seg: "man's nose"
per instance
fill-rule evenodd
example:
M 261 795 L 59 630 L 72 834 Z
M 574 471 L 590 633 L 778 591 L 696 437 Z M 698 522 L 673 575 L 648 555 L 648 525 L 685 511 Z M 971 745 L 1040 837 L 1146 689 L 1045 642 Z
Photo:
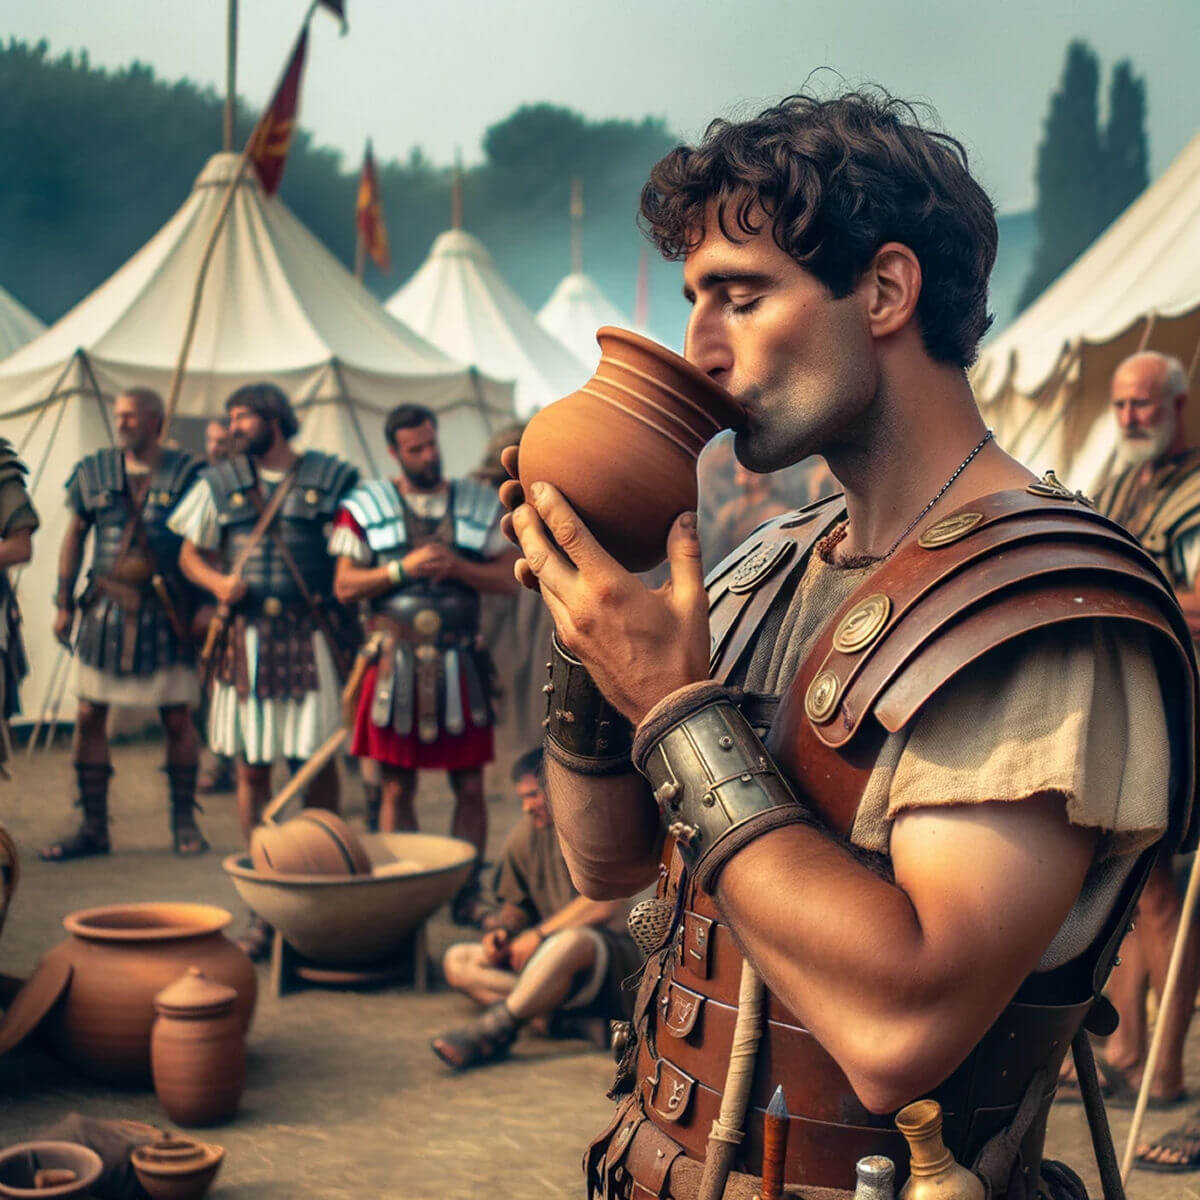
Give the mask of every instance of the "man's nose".
M 1121 429 L 1126 430 L 1137 425 L 1135 414 L 1132 406 L 1128 405 L 1117 405 L 1115 411 L 1118 424 Z
M 704 373 L 723 383 L 733 368 L 733 353 L 721 322 L 715 313 L 697 308 L 693 312 L 685 333 L 684 356 Z

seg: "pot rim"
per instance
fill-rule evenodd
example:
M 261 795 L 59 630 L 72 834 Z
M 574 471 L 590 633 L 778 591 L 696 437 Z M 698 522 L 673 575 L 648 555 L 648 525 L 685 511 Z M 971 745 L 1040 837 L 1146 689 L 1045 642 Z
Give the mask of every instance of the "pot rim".
M 222 868 L 231 876 L 262 884 L 297 885 L 346 888 L 357 887 L 383 886 L 401 879 L 429 878 L 462 869 L 463 861 L 402 874 L 310 875 L 262 872 L 254 868 L 249 855 L 242 852 L 229 855 L 222 862 Z M 464 846 L 471 846 L 464 841 Z
M 37 1140 L 15 1144 L 0 1153 L 0 1163 L 29 1151 L 65 1151 L 78 1156 L 77 1165 L 85 1167 L 71 1183 L 49 1188 L 22 1188 L 0 1183 L 0 1197 L 28 1198 L 81 1195 L 90 1189 L 102 1172 L 103 1164 L 99 1155 L 89 1147 L 60 1140 Z
M 136 1171 L 157 1177 L 175 1177 L 195 1175 L 213 1169 L 222 1162 L 225 1152 L 223 1147 L 214 1143 L 196 1142 L 197 1154 L 189 1158 L 172 1161 L 157 1160 L 147 1156 L 146 1151 L 152 1151 L 153 1143 L 134 1149 L 129 1157 Z
M 232 914 L 219 906 L 191 902 L 153 901 L 101 906 L 77 911 L 67 915 L 63 920 L 63 926 L 71 935 L 90 941 L 126 943 L 138 943 L 185 939 L 212 935 L 225 929 L 232 922 Z M 99 924 L 103 918 L 113 918 L 119 914 L 144 919 L 147 923 L 124 926 Z M 148 920 L 156 913 L 161 915 L 160 923 L 154 924 Z M 174 924 L 169 918 L 174 914 Z
M 607 325 L 599 328 L 595 334 L 603 356 L 607 356 L 606 342 L 625 343 L 652 354 L 668 366 L 687 378 L 691 386 L 704 393 L 728 415 L 726 427 L 734 428 L 745 419 L 744 409 L 730 392 L 682 356 L 651 338 L 621 327 Z

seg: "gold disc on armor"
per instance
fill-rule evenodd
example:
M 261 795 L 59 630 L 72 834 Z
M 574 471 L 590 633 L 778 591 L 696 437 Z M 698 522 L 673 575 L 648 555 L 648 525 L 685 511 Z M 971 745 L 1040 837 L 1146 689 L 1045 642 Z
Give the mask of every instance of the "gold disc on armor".
M 890 614 L 892 605 L 889 597 L 881 592 L 869 596 L 848 613 L 839 625 L 833 640 L 833 647 L 841 653 L 853 653 L 870 645 L 884 628 Z
M 171 493 L 164 490 L 158 493 L 157 500 L 158 504 L 162 506 L 166 506 L 170 504 L 171 498 Z
M 320 498 L 320 494 L 314 489 L 309 488 L 305 493 L 304 498 L 307 504 L 314 507 L 318 502 Z
M 282 614 L 283 608 L 283 604 L 279 598 L 271 596 L 264 599 L 262 606 L 262 610 L 264 614 L 270 617 L 276 617 Z
M 918 538 L 918 545 L 926 549 L 935 549 L 955 542 L 973 530 L 983 519 L 983 514 L 979 512 L 962 512 L 942 518 L 922 531 Z
M 819 673 L 810 685 L 805 698 L 806 713 L 815 724 L 823 724 L 831 717 L 836 707 L 841 688 L 840 680 L 832 671 L 826 670 Z
M 442 623 L 441 615 L 434 609 L 425 609 L 417 612 L 413 619 L 413 628 L 419 634 L 425 637 L 434 637 L 438 632 Z
M 233 507 L 240 507 L 245 505 L 246 501 L 244 493 L 240 492 L 234 492 L 230 497 L 230 502 Z

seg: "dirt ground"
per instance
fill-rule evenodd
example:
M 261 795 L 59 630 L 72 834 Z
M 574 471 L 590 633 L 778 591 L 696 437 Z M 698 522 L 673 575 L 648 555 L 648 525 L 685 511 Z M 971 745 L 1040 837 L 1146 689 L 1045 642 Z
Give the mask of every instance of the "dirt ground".
M 606 1120 L 612 1060 L 583 1043 L 522 1036 L 509 1062 L 458 1077 L 450 1075 L 428 1050 L 429 1037 L 470 1015 L 469 1002 L 444 991 L 421 995 L 399 987 L 367 993 L 309 990 L 274 1001 L 260 970 L 260 1001 L 248 1046 L 248 1079 L 242 1109 L 231 1125 L 200 1135 L 224 1145 L 228 1154 L 213 1194 L 223 1200 L 388 1197 L 406 1200 L 547 1200 L 582 1196 L 580 1157 L 587 1140 Z M 66 749 L 15 760 L 15 781 L 0 785 L 0 819 L 22 850 L 22 881 L 0 943 L 0 972 L 24 976 L 63 935 L 61 918 L 77 908 L 133 900 L 191 900 L 220 904 L 235 913 L 235 932 L 243 918 L 237 895 L 220 867 L 220 858 L 238 848 L 232 795 L 207 798 L 201 820 L 214 852 L 195 860 L 179 860 L 169 853 L 161 745 L 143 740 L 115 747 L 113 856 L 61 866 L 38 863 L 34 849 L 73 822 L 73 777 Z M 34 1049 L 21 1048 L 0 1060 L 0 1147 L 19 1141 L 70 1111 L 168 1124 L 152 1093 L 121 1093 L 84 1081 Z M 1083 1113 L 1079 1108 L 1059 1106 L 1052 1115 L 1048 1153 L 1077 1167 L 1098 1196 Z M 1133 1173 L 1130 1200 L 1200 1200 L 1200 1177 Z M 489 773 L 492 853 L 518 813 L 499 765 Z M 451 796 L 442 777 L 425 779 L 419 804 L 424 829 L 446 832 Z M 443 910 L 429 924 L 430 951 L 435 956 L 468 932 L 454 929 Z M 362 814 L 358 780 L 349 778 L 343 804 L 351 818 Z M 1188 1063 L 1192 1087 L 1200 1087 L 1200 1035 L 1193 1034 Z M 1151 1114 L 1145 1127 L 1152 1133 L 1167 1129 L 1178 1115 Z M 1119 1153 L 1128 1124 L 1128 1113 L 1114 1113 L 1113 1126 Z

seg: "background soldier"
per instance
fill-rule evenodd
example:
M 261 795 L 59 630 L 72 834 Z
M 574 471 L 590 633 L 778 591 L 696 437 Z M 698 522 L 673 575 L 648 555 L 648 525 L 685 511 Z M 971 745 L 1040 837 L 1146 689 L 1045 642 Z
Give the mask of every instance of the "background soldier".
M 175 853 L 191 856 L 209 848 L 194 821 L 197 739 L 191 712 L 199 696 L 189 624 L 194 594 L 178 570 L 179 541 L 166 522 L 202 466 L 192 454 L 160 445 L 164 408 L 157 392 L 134 387 L 115 397 L 114 416 L 117 446 L 88 456 L 77 465 L 67 484 L 67 502 L 73 514 L 60 549 L 55 634 L 65 644 L 69 644 L 76 611 L 75 590 L 88 530 L 95 529 L 91 575 L 79 602 L 81 613 L 77 638 L 79 702 L 73 746 L 83 820 L 78 832 L 41 850 L 41 858 L 58 861 L 109 852 L 107 796 L 111 768 L 107 736 L 108 706 L 158 706 L 165 730 L 171 825 Z
M 488 834 L 482 767 L 493 759 L 490 657 L 479 639 L 480 591 L 513 595 L 518 587 L 512 572 L 516 556 L 498 528 L 502 509 L 494 489 L 473 479 L 444 480 L 434 413 L 420 405 L 403 405 L 391 411 L 384 426 L 389 449 L 401 469 L 397 479 L 366 482 L 349 495 L 338 514 L 329 548 L 338 558 L 336 589 L 342 603 L 369 600 L 372 629 L 384 638 L 379 662 L 368 670 L 358 708 L 351 753 L 382 764 L 381 830 L 416 830 L 415 801 L 418 769 L 447 770 L 456 799 L 451 831 L 477 847 L 476 874 L 454 902 L 455 918 L 475 923 L 478 895 L 477 877 Z
M 27 469 L 8 440 L 0 437 L 0 762 L 6 762 L 11 745 L 7 721 L 20 710 L 19 685 L 28 669 L 20 628 L 21 618 L 16 596 L 8 575 L 9 568 L 28 562 L 32 555 L 32 536 L 40 524 L 24 482 Z
M 1200 638 L 1200 450 L 1187 446 L 1182 419 L 1188 391 L 1186 370 L 1176 358 L 1145 351 L 1127 359 L 1115 370 L 1111 386 L 1112 413 L 1117 427 L 1115 472 L 1097 497 L 1097 509 L 1126 526 L 1158 562 L 1173 585 L 1194 639 Z M 1168 852 L 1156 858 L 1139 901 L 1134 928 L 1122 944 L 1121 963 L 1112 974 L 1107 993 L 1120 1014 L 1120 1023 L 1098 1058 L 1103 1090 L 1110 1105 L 1133 1107 L 1147 1052 L 1146 998 L 1148 986 L 1153 986 L 1161 1001 L 1170 954 L 1178 928 L 1182 908 Z M 1165 1017 L 1164 1039 L 1150 1088 L 1150 1104 L 1159 1109 L 1185 1101 L 1183 1051 L 1200 981 L 1200 930 L 1193 926 L 1187 939 L 1176 994 Z M 1182 1128 L 1139 1148 L 1136 1162 L 1200 1168 L 1200 1121 L 1195 1116 Z M 1076 1082 L 1068 1077 L 1062 1092 L 1078 1091 Z
M 180 562 L 187 577 L 217 598 L 224 627 L 212 657 L 207 741 L 215 753 L 237 757 L 237 795 L 241 832 L 246 843 L 269 797 L 271 766 L 276 757 L 285 757 L 294 767 L 308 759 L 341 722 L 340 691 L 353 639 L 338 607 L 331 604 L 334 561 L 325 550 L 326 530 L 341 499 L 357 480 L 357 470 L 339 459 L 312 449 L 298 456 L 288 444 L 300 427 L 286 395 L 271 383 L 257 383 L 238 389 L 225 401 L 235 455 L 205 470 L 174 516 L 171 527 L 185 539 Z M 329 761 L 308 789 L 308 804 L 338 810 L 337 759 Z M 269 949 L 269 928 L 255 916 L 242 945 L 252 957 L 263 957 Z

